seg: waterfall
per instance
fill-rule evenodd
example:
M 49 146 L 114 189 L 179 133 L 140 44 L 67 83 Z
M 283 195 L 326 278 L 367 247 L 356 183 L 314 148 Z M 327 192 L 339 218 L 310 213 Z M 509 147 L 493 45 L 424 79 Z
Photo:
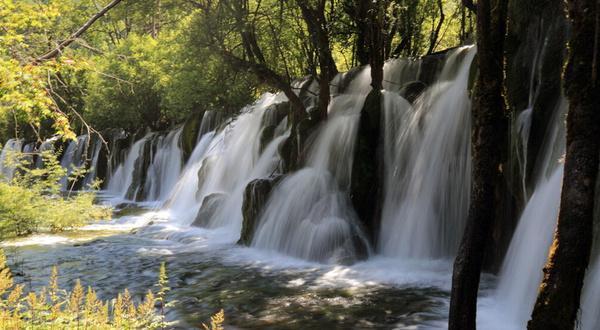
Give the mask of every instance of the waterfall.
M 165 136 L 161 136 L 154 142 L 156 145 L 156 152 L 151 155 L 151 160 L 147 172 L 147 178 L 145 184 L 146 200 L 165 200 L 177 182 L 181 171 L 183 160 L 183 154 L 179 143 L 183 128 L 172 131 Z
M 499 280 L 496 297 L 502 312 L 511 318 L 512 322 L 520 327 L 525 327 L 526 323 L 529 318 L 537 296 L 538 287 L 542 279 L 542 270 L 547 258 L 558 216 L 563 172 L 564 165 L 558 162 L 565 150 L 565 130 L 564 119 L 568 106 L 566 99 L 562 97 L 554 112 L 552 120 L 545 137 L 535 169 L 535 175 L 536 181 L 533 193 L 521 215 L 499 275 Z
M 152 135 L 148 134 L 134 143 L 128 150 L 123 162 L 117 166 L 111 176 L 107 186 L 107 190 L 118 197 L 124 199 L 126 198 L 129 190 L 133 182 L 135 164 L 142 152 L 144 145 Z
M 297 257 L 325 262 L 333 262 L 353 260 L 360 251 L 356 250 L 358 245 L 365 249 L 367 245 L 358 224 L 358 220 L 347 194 L 349 188 L 356 134 L 361 111 L 366 95 L 369 90 L 368 84 L 370 80 L 369 70 L 363 70 L 358 77 L 354 78 L 346 90 L 347 94 L 342 94 L 332 98 L 328 109 L 329 117 L 327 121 L 320 129 L 309 154 L 307 164 L 305 168 L 285 178 L 273 191 L 256 230 L 252 245 L 259 248 L 279 251 Z
M 11 139 L 6 142 L 0 154 L 0 174 L 3 180 L 7 181 L 11 181 L 16 171 L 16 167 L 13 161 L 17 161 L 16 156 L 21 152 L 22 146 L 22 141 L 19 139 Z
M 61 191 L 69 191 L 74 183 L 69 181 L 69 176 L 76 170 L 81 168 L 86 165 L 87 157 L 87 152 L 89 145 L 89 135 L 81 135 L 74 140 L 70 141 L 61 159 L 61 165 L 66 171 L 66 175 L 60 179 Z
M 98 163 L 103 142 L 100 138 L 96 138 L 94 141 L 91 156 L 91 161 L 89 165 L 88 171 L 85 176 L 83 182 L 82 186 L 84 189 L 89 188 L 97 177 L 97 171 Z
M 385 149 L 386 167 L 384 175 L 386 183 L 379 248 L 384 255 L 399 257 L 423 259 L 450 257 L 455 254 L 462 234 L 468 209 L 470 186 L 470 98 L 467 90 L 471 65 L 476 52 L 474 47 L 464 47 L 450 53 L 438 80 L 417 99 L 412 107 L 392 94 L 385 93 Z
M 54 150 L 54 145 L 59 138 L 58 136 L 55 136 L 48 139 L 41 143 L 37 150 L 38 156 L 36 160 L 35 167 L 36 168 L 42 168 L 44 165 L 44 163 L 42 155 L 44 152 L 49 152 Z
M 241 114 L 218 132 L 212 132 L 202 135 L 168 201 L 165 205 L 171 215 L 171 221 L 179 225 L 188 226 L 193 223 L 198 226 L 211 228 L 228 227 L 231 231 L 233 240 L 239 238 L 242 219 L 241 209 L 243 200 L 243 192 L 247 184 L 254 179 L 267 176 L 275 170 L 279 162 L 277 151 L 278 145 L 282 141 L 285 130 L 281 128 L 276 130 L 274 139 L 261 154 L 260 139 L 264 124 L 263 118 L 267 112 L 273 110 L 273 106 L 286 100 L 283 94 L 272 94 L 266 93 L 254 104 L 242 110 Z M 210 218 L 197 218 L 204 200 L 218 199 L 217 206 Z M 205 125 L 204 120 L 215 120 L 205 114 L 201 128 Z
M 551 177 L 543 179 L 539 182 L 522 215 L 512 240 L 499 276 L 500 280 L 498 285 L 497 294 L 498 300 L 504 313 L 513 319 L 520 327 L 524 328 L 533 308 L 537 295 L 537 290 L 542 278 L 542 270 L 546 260 L 558 216 L 563 169 L 562 165 L 554 171 Z

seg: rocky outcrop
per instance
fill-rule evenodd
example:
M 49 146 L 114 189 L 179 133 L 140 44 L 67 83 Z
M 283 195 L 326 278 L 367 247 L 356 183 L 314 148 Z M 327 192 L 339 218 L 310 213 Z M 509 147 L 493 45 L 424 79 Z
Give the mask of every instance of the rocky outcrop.
M 377 234 L 377 227 L 379 223 L 381 204 L 383 167 L 383 156 L 381 148 L 381 120 L 382 96 L 380 91 L 372 90 L 366 98 L 361 114 L 354 154 L 354 158 L 352 172 L 350 197 L 353 205 L 370 239 L 374 240 Z
M 203 200 L 200 208 L 192 225 L 198 227 L 206 227 L 209 225 L 210 219 L 212 219 L 222 204 L 226 200 L 227 195 L 223 193 L 214 193 L 206 196 Z
M 412 104 L 422 93 L 426 88 L 426 84 L 421 81 L 414 81 L 408 83 L 401 88 L 399 92 L 404 98 Z
M 264 208 L 269 198 L 271 192 L 275 186 L 280 180 L 282 176 L 270 177 L 272 178 L 257 179 L 250 182 L 245 189 L 242 209 L 243 219 L 241 235 L 238 244 L 248 246 L 251 244 L 256 227 Z
M 281 102 L 270 106 L 266 109 L 264 114 L 262 118 L 262 127 L 260 139 L 260 152 L 262 153 L 268 144 L 273 140 L 275 133 L 277 127 L 287 116 L 291 111 L 290 104 L 289 102 Z
M 205 113 L 204 111 L 200 111 L 193 114 L 186 120 L 184 124 L 183 129 L 181 136 L 181 147 L 183 155 L 183 162 L 187 161 L 191 155 L 196 145 L 201 124 Z

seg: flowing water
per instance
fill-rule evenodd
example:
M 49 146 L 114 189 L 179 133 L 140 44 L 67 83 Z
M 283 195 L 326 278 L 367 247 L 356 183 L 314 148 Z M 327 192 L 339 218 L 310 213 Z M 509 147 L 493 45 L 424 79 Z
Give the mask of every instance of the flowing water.
M 379 238 L 373 244 L 368 240 L 350 200 L 349 192 L 360 113 L 370 88 L 370 68 L 361 68 L 335 78 L 326 120 L 310 136 L 304 165 L 297 171 L 283 175 L 280 151 L 291 132 L 286 118 L 280 112 L 286 101 L 284 94 L 266 94 L 231 118 L 213 110 L 204 112 L 196 144 L 188 160 L 184 162 L 182 144 L 183 127 L 162 133 L 150 132 L 122 150 L 116 149 L 108 165 L 108 180 L 99 202 L 117 206 L 114 221 L 92 224 L 77 233 L 66 235 L 44 235 L 3 243 L 18 280 L 37 288 L 46 282 L 52 264 L 60 265 L 62 285 L 71 286 L 77 277 L 99 288 L 100 297 L 107 298 L 127 287 L 138 297 L 155 283 L 160 262 L 166 260 L 171 280 L 169 319 L 177 319 L 179 328 L 193 328 L 220 308 L 224 308 L 228 326 L 235 328 L 445 328 L 453 263 L 467 214 L 470 188 L 470 80 L 475 47 L 464 47 L 448 52 L 433 81 L 415 100 L 413 91 L 421 87 L 422 61 L 400 59 L 387 62 L 384 69 L 382 136 L 385 177 Z M 526 203 L 498 277 L 484 273 L 481 285 L 478 320 L 481 328 L 522 328 L 530 313 L 556 221 L 563 167 L 559 160 L 564 152 L 564 114 L 568 104 L 563 100 L 557 108 L 536 164 L 533 193 L 527 195 L 522 177 Z M 259 217 L 250 248 L 237 245 L 243 222 L 242 208 L 246 186 L 255 179 L 273 180 L 275 185 Z M 83 179 L 83 187 L 94 181 L 102 147 L 100 140 L 82 136 L 68 145 L 61 162 L 66 167 L 80 166 L 85 159 L 91 170 Z M 599 323 L 600 260 L 596 253 L 586 280 L 581 319 L 583 329 L 595 329 Z M 518 150 L 518 165 L 525 173 L 531 110 L 525 110 L 513 125 L 513 144 Z M 315 105 L 315 81 L 307 80 L 296 83 L 302 100 L 308 105 Z M 0 157 L 23 148 L 20 140 L 9 140 Z M 55 140 L 45 141 L 37 150 L 50 150 Z M 4 177 L 11 177 L 14 169 L 0 165 Z

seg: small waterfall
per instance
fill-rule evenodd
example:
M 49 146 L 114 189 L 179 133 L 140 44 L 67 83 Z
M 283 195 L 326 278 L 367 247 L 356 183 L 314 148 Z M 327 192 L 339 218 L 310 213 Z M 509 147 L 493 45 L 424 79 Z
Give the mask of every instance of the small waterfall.
M 542 278 L 542 270 L 547 258 L 558 216 L 559 209 L 563 170 L 564 166 L 558 161 L 565 151 L 564 117 L 568 107 L 567 100 L 563 97 L 555 109 L 552 121 L 541 149 L 541 153 L 535 168 L 536 182 L 534 191 L 525 208 L 520 218 L 501 269 L 496 295 L 501 311 L 520 327 L 525 327 L 526 323 L 529 318 L 537 296 L 537 290 Z
M 133 183 L 134 173 L 136 162 L 141 155 L 145 144 L 152 135 L 148 134 L 134 143 L 127 151 L 126 156 L 123 162 L 117 166 L 115 170 L 112 174 L 108 183 L 107 190 L 111 193 L 121 198 L 125 199 L 132 184 Z
M 19 160 L 15 158 L 21 152 L 22 146 L 22 141 L 19 139 L 11 139 L 6 142 L 0 154 L 0 174 L 3 180 L 7 181 L 11 181 L 13 179 L 16 169 L 14 162 Z
M 192 224 L 210 228 L 229 227 L 232 233 L 239 238 L 242 219 L 241 208 L 243 200 L 243 192 L 246 186 L 251 180 L 269 175 L 275 171 L 278 163 L 277 148 L 285 131 L 281 129 L 277 130 L 275 139 L 260 153 L 260 138 L 263 127 L 263 117 L 270 106 L 283 102 L 285 99 L 282 94 L 265 94 L 254 105 L 244 108 L 241 114 L 220 131 L 202 135 L 184 171 L 166 205 L 171 214 L 172 222 L 181 225 L 188 226 Z M 198 219 L 197 215 L 205 199 L 211 197 L 219 199 L 218 206 L 210 219 Z M 213 120 L 205 115 L 201 128 L 205 125 L 204 120 Z
M 563 169 L 562 165 L 554 171 L 550 178 L 544 179 L 539 182 L 520 219 L 508 251 L 499 277 L 500 279 L 497 291 L 497 297 L 501 304 L 502 311 L 523 328 L 529 318 L 537 296 L 537 290 L 542 278 L 542 271 L 551 244 L 559 209 Z
M 264 249 L 274 250 L 305 259 L 326 262 L 351 261 L 361 252 L 356 248 L 366 248 L 367 244 L 363 236 L 347 193 L 350 182 L 354 147 L 360 112 L 369 89 L 368 84 L 370 80 L 369 70 L 363 70 L 350 84 L 345 91 L 349 94 L 342 94 L 333 98 L 329 104 L 329 119 L 320 129 L 308 157 L 307 167 L 285 178 L 273 191 L 257 227 L 252 246 Z
M 156 145 L 156 151 L 151 157 L 151 161 L 147 171 L 147 177 L 144 190 L 146 193 L 145 200 L 165 200 L 177 182 L 181 172 L 183 160 L 183 154 L 179 144 L 183 128 L 169 132 L 166 136 L 160 136 L 155 143 Z
M 385 178 L 386 185 L 379 250 L 389 256 L 423 259 L 450 257 L 456 253 L 467 213 L 470 189 L 470 98 L 467 90 L 471 65 L 476 51 L 474 47 L 464 47 L 450 53 L 437 82 L 423 93 L 415 102 L 412 108 L 404 101 L 390 93 L 385 93 L 385 157 L 386 161 Z
M 36 143 L 35 142 L 32 142 L 28 143 L 24 146 L 22 151 L 23 155 L 23 159 L 27 165 L 28 168 L 32 168 L 34 165 L 34 161 L 33 163 Z
M 91 155 L 91 161 L 89 165 L 88 173 L 84 176 L 82 187 L 85 189 L 89 188 L 97 177 L 97 171 L 98 163 L 103 142 L 98 136 L 94 141 L 92 150 Z
M 76 170 L 81 168 L 86 165 L 89 136 L 87 135 L 81 135 L 74 140 L 70 141 L 62 157 L 61 162 L 61 166 L 66 169 L 66 174 L 60 181 L 61 191 L 65 191 L 70 190 L 73 186 L 74 182 L 69 182 L 69 176 Z
M 54 150 L 54 145 L 59 138 L 58 136 L 55 136 L 48 139 L 41 143 L 37 150 L 38 155 L 35 164 L 35 168 L 43 168 L 44 164 L 43 158 L 42 155 L 44 152 L 49 152 Z

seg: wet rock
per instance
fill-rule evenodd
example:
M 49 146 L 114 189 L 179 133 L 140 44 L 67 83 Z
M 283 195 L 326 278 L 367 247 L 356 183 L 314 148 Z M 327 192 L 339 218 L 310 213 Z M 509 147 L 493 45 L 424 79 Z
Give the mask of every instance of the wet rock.
M 183 158 L 184 162 L 188 160 L 192 153 L 197 141 L 200 128 L 205 112 L 203 111 L 198 111 L 190 116 L 185 122 L 183 128 L 181 136 L 181 146 L 183 154 Z
M 223 193 L 215 193 L 208 195 L 203 199 L 202 203 L 195 220 L 192 224 L 192 226 L 201 227 L 207 227 L 210 221 L 218 210 L 224 201 L 227 195 Z
M 408 83 L 401 88 L 399 92 L 404 98 L 412 104 L 421 94 L 425 89 L 427 87 L 426 84 L 420 81 L 414 81 Z
M 253 238 L 254 232 L 259 219 L 268 200 L 271 192 L 277 183 L 281 180 L 282 176 L 276 176 L 274 177 L 254 180 L 247 185 L 245 190 L 242 209 L 243 219 L 241 236 L 237 244 L 249 246 Z
M 362 224 L 367 231 L 367 236 L 372 240 L 376 235 L 377 225 L 381 207 L 383 157 L 381 147 L 382 144 L 380 140 L 381 134 L 381 119 L 382 96 L 380 91 L 372 91 L 367 97 L 361 113 L 359 126 L 354 154 L 354 160 L 352 169 L 350 198 L 360 220 Z
M 267 108 L 263 116 L 262 121 L 262 127 L 260 139 L 260 151 L 261 153 L 272 140 L 273 140 L 277 126 L 284 120 L 291 111 L 289 102 L 283 102 L 281 103 L 273 104 Z

